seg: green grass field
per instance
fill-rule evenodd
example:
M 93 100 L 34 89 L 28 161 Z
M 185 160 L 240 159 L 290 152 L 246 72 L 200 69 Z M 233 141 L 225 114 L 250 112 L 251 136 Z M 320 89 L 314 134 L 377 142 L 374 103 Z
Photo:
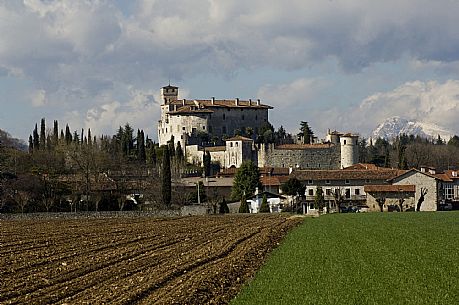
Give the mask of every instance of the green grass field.
M 379 213 L 357 214 L 337 214 L 305 219 L 302 225 L 291 232 L 280 246 L 271 254 L 267 263 L 259 272 L 253 281 L 246 287 L 231 304 L 417 304 L 459 304 L 459 212 Z

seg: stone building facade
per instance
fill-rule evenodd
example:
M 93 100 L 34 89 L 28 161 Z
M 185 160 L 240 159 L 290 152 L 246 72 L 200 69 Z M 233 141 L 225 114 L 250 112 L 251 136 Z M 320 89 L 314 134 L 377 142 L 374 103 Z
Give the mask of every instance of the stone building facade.
M 161 88 L 161 117 L 158 123 L 158 137 L 160 145 L 164 145 L 173 138 L 175 146 L 179 141 L 182 147 L 192 143 L 192 139 L 202 134 L 207 134 L 211 137 L 233 136 L 238 131 L 250 129 L 255 133 L 263 126 L 268 123 L 268 110 L 273 108 L 270 106 L 262 104 L 260 100 L 241 100 L 238 98 L 232 100 L 226 99 L 222 100 L 218 100 L 214 98 L 203 100 L 196 100 L 178 99 L 179 88 L 171 85 Z

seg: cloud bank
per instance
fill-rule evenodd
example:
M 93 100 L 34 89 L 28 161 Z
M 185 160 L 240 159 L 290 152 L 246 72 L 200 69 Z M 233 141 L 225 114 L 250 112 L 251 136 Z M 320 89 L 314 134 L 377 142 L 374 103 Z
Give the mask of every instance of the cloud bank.
M 325 1 L 319 0 L 262 1 L 172 0 L 138 0 L 129 5 L 132 9 L 127 12 L 110 0 L 46 0 L 2 0 L 0 4 L 0 75 L 29 81 L 35 94 L 30 99 L 30 104 L 35 106 L 54 105 L 66 113 L 79 113 L 79 117 L 87 122 L 107 126 L 112 116 L 129 118 L 134 108 L 130 105 L 132 88 L 141 92 L 156 91 L 168 79 L 185 81 L 195 75 L 206 74 L 233 76 L 242 70 L 268 67 L 284 71 L 298 70 L 331 59 L 335 60 L 345 73 L 357 73 L 376 63 L 394 62 L 403 57 L 411 58 L 417 67 L 433 65 L 442 68 L 459 70 L 459 27 L 457 21 L 459 2 L 450 0 L 437 1 L 423 0 L 354 1 L 348 0 Z M 371 98 L 379 100 L 389 97 L 373 96 L 357 111 L 364 111 L 371 106 Z M 431 119 L 446 119 L 433 109 L 427 116 Z M 157 120 L 157 111 L 152 109 L 149 127 Z M 275 93 L 267 86 L 260 89 L 261 94 Z M 314 89 L 317 84 L 303 84 L 290 84 Z M 445 83 L 439 90 L 450 90 Z M 306 101 L 311 93 L 303 91 Z M 406 84 L 402 87 L 409 92 L 410 85 Z M 420 89 L 415 84 L 412 90 Z

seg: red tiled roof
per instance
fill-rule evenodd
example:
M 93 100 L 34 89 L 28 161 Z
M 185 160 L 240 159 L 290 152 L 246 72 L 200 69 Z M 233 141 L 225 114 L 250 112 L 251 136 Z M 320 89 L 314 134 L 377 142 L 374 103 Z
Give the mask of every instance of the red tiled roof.
M 459 171 L 457 170 L 446 170 L 445 173 L 451 180 L 454 179 L 459 179 Z
M 269 175 L 273 176 L 284 175 L 289 175 L 290 171 L 290 169 L 289 168 L 275 167 L 260 167 L 259 170 L 261 175 Z
M 394 178 L 407 171 L 402 170 L 392 169 L 383 169 L 381 168 L 376 170 L 294 170 L 290 177 L 294 177 L 301 181 L 312 180 L 343 180 L 347 179 L 352 180 L 386 180 Z
M 171 111 L 167 113 L 172 114 L 187 114 L 204 113 L 213 113 L 213 111 L 208 109 L 202 108 L 198 108 L 191 106 L 185 106 L 181 107 L 175 111 Z
M 268 105 L 262 104 L 257 104 L 257 101 L 241 100 L 240 99 L 237 103 L 235 99 L 230 100 L 226 99 L 220 100 L 216 100 L 212 103 L 211 99 L 202 100 L 198 100 L 186 99 L 185 102 L 182 98 L 182 100 L 178 100 L 171 102 L 171 104 L 181 106 L 181 107 L 191 105 L 195 105 L 197 104 L 203 107 L 209 107 L 209 108 L 213 107 L 236 108 L 249 108 L 268 109 L 272 109 L 273 107 Z
M 326 149 L 331 147 L 335 145 L 331 143 L 327 143 L 325 144 L 285 144 L 279 145 L 275 147 L 276 149 L 287 150 L 297 150 L 316 149 Z
M 365 185 L 364 187 L 364 191 L 367 192 L 415 192 L 416 187 L 414 186 L 416 185 Z
M 225 141 L 254 141 L 251 139 L 246 137 L 240 136 L 234 136 L 234 137 L 226 139 Z
M 269 186 L 280 186 L 281 184 L 280 180 L 279 182 L 279 177 L 274 177 L 262 176 L 264 177 L 260 177 L 260 182 L 261 180 L 262 185 Z
M 344 168 L 344 170 L 359 170 L 357 169 L 366 170 L 377 170 L 379 167 L 377 165 L 368 163 L 358 163 L 351 166 Z

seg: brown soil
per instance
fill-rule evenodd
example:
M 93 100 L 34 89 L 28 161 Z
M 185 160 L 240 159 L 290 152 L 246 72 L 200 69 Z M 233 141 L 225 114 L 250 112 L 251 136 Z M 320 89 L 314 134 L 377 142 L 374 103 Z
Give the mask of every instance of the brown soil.
M 172 304 L 226 304 L 234 297 L 241 287 L 259 268 L 272 248 L 276 246 L 290 228 L 299 223 L 301 219 L 289 219 L 276 215 L 236 215 L 232 216 L 209 216 L 159 219 L 155 218 L 131 218 L 16 220 L 0 221 L 0 304 Z

